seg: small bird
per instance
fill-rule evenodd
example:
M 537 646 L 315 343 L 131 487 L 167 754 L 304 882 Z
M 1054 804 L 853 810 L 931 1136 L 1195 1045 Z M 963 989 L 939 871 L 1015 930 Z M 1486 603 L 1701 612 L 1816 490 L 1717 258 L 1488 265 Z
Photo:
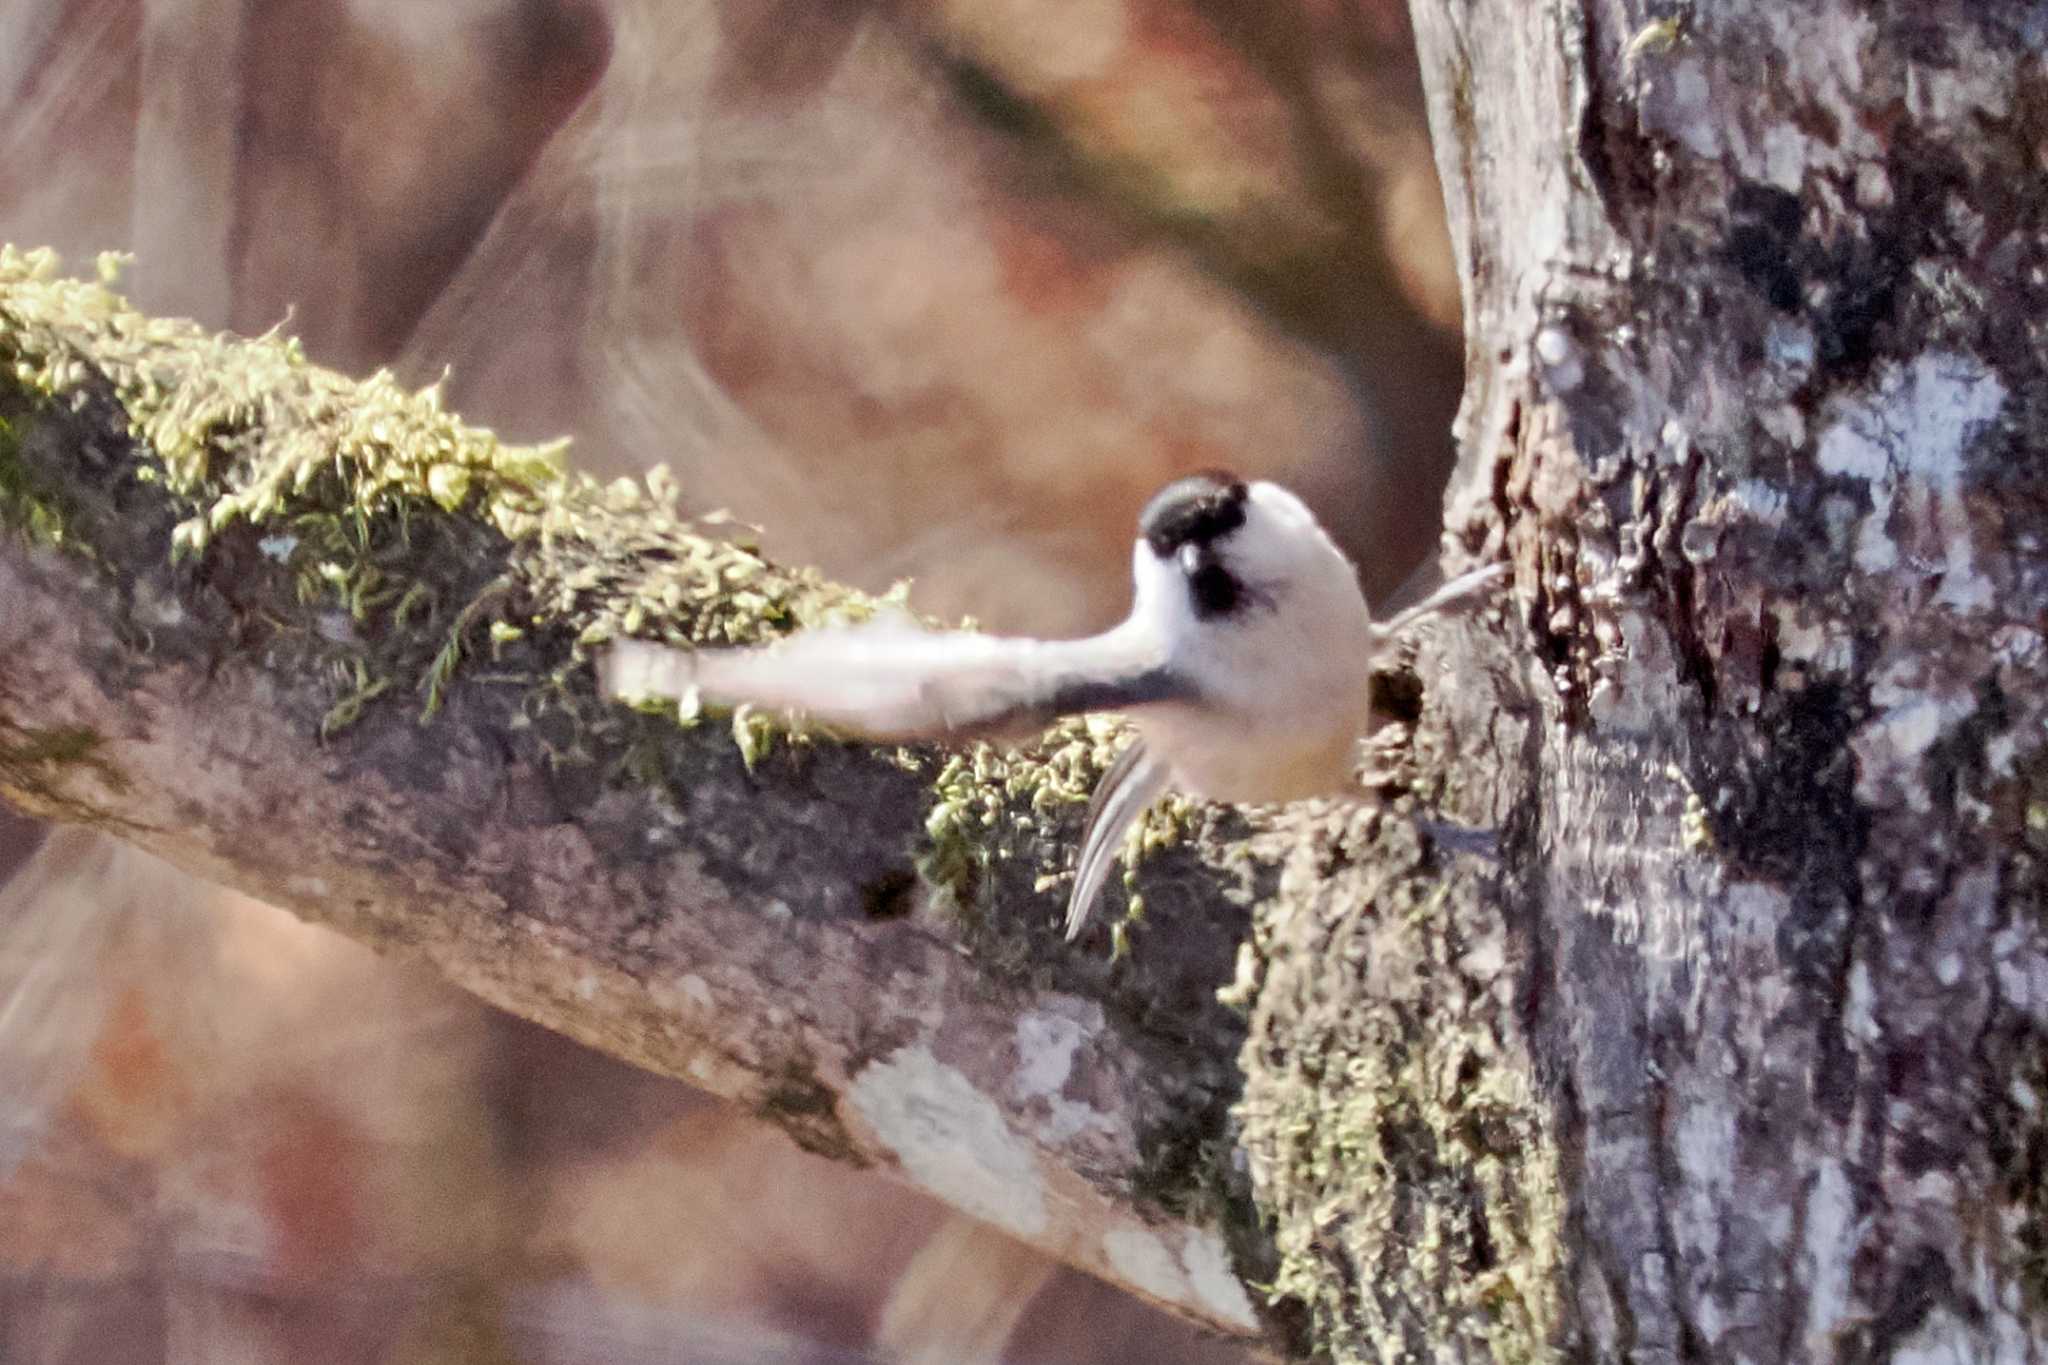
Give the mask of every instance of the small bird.
M 1369 723 L 1371 672 L 1398 631 L 1469 597 L 1501 574 L 1500 564 L 1461 575 L 1385 622 L 1374 622 L 1353 568 L 1298 497 L 1276 484 L 1209 470 L 1179 479 L 1155 495 L 1142 512 L 1133 555 L 1134 603 L 1128 619 L 1107 632 L 1079 640 L 1045 641 L 926 629 L 900 618 L 808 631 L 763 647 L 690 652 L 644 641 L 618 641 L 600 661 L 601 689 L 616 699 L 681 698 L 693 690 L 703 702 L 802 713 L 834 729 L 884 742 L 1029 737 L 1064 715 L 1099 711 L 1125 712 L 1136 733 L 1093 792 L 1067 909 L 1066 938 L 1080 934 L 1131 824 L 1166 791 L 1232 803 L 1282 802 L 1322 795 L 1360 794 L 1355 745 Z

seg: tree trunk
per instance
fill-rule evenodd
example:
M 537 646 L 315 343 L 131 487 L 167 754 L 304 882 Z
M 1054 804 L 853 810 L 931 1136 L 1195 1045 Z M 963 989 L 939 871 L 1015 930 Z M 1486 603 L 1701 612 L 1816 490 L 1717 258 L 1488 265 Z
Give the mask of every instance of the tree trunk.
M 2040 322 L 2048 298 L 2047 89 L 2037 57 L 2048 23 L 2039 7 L 1734 0 L 1653 9 L 1609 0 L 1416 0 L 1416 27 L 1465 295 L 1469 370 L 1448 534 L 1514 566 L 1514 618 L 1474 624 L 1424 651 L 1421 676 L 1456 675 L 1421 735 L 1452 805 L 1503 830 L 1498 878 L 1433 886 L 1421 853 L 1365 825 L 1303 855 L 1258 924 L 1261 958 L 1244 1111 L 1260 1196 L 1279 1219 L 1284 1285 L 1306 1297 L 1339 1358 L 2022 1361 L 2047 1357 L 2041 1224 L 2048 1025 L 2048 689 L 2040 636 L 2048 610 L 2048 394 Z

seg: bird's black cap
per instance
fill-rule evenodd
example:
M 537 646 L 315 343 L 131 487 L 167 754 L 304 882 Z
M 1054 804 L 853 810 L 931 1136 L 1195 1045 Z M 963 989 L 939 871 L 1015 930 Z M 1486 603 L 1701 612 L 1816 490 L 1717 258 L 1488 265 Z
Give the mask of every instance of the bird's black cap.
M 1155 554 L 1165 559 L 1190 542 L 1204 545 L 1243 526 L 1248 488 L 1243 480 L 1226 471 L 1208 470 L 1184 477 L 1165 487 L 1150 500 L 1139 517 L 1139 531 Z

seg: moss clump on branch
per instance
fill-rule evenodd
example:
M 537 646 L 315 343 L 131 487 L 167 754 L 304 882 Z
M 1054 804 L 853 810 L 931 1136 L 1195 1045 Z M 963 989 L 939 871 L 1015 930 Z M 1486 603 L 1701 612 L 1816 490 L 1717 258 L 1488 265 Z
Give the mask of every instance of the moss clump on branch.
M 24 534 L 35 543 L 61 547 L 65 542 L 65 520 L 61 506 L 49 491 L 41 487 L 22 462 L 18 437 L 10 423 L 0 417 L 0 529 Z
M 15 793 L 32 813 L 70 821 L 102 825 L 111 823 L 92 808 L 66 795 L 62 779 L 83 770 L 102 786 L 118 795 L 127 785 L 123 774 L 101 756 L 103 737 L 89 729 L 78 727 L 36 727 L 20 723 L 0 712 L 0 789 Z
M 140 456 L 118 475 L 162 487 L 179 513 L 169 546 L 175 562 L 202 562 L 231 531 L 252 531 L 259 556 L 290 575 L 293 598 L 312 618 L 284 624 L 325 640 L 339 698 L 325 728 L 336 733 L 377 702 L 417 693 L 429 714 L 464 659 L 573 626 L 569 647 L 543 684 L 555 694 L 592 646 L 623 633 L 653 634 L 678 643 L 733 643 L 872 608 L 871 600 L 805 571 L 784 570 L 678 513 L 666 474 L 604 486 L 563 470 L 566 442 L 517 447 L 444 411 L 437 386 L 409 392 L 386 371 L 357 382 L 310 363 L 292 338 L 240 339 L 137 313 L 108 287 L 118 262 L 105 256 L 97 283 L 63 278 L 53 253 L 0 248 L 0 356 L 24 422 L 37 404 L 80 406 L 103 394 L 118 403 Z M 51 543 L 64 530 L 62 480 L 29 478 L 11 427 L 0 429 L 0 514 Z M 477 563 L 497 569 L 475 582 Z
M 17 385 L 57 402 L 80 397 L 97 381 L 109 387 L 148 459 L 131 472 L 138 479 L 161 482 L 186 511 L 171 536 L 174 556 L 200 557 L 223 532 L 239 524 L 274 532 L 264 553 L 292 567 L 303 600 L 341 605 L 358 621 L 381 612 L 404 625 L 429 581 L 384 560 L 422 523 L 459 518 L 489 526 L 511 552 L 534 625 L 585 610 L 585 644 L 625 631 L 653 630 L 685 643 L 750 641 L 804 618 L 865 607 L 866 599 L 806 572 L 777 569 L 738 543 L 705 535 L 673 510 L 674 491 L 659 470 L 646 489 L 626 481 L 606 487 L 564 472 L 565 440 L 540 446 L 513 446 L 446 413 L 437 386 L 409 392 L 384 370 L 358 382 L 309 363 L 294 338 L 242 339 L 208 332 L 188 322 L 143 317 L 107 287 L 117 262 L 103 256 L 100 283 L 62 278 L 53 253 L 0 248 L 0 350 Z
M 1558 1359 L 1565 1207 L 1553 1117 L 1532 1086 L 1529 1060 L 1520 1049 L 1498 910 L 1469 878 L 1443 880 L 1405 818 L 1376 810 L 1336 818 L 1312 836 L 1313 879 L 1283 878 L 1281 894 L 1261 911 L 1245 968 L 1245 997 L 1257 1001 L 1244 1057 L 1243 1141 L 1281 1261 L 1269 1292 L 1307 1305 L 1316 1339 L 1338 1362 L 1423 1358 L 1437 1352 L 1519 1363 Z
M 945 759 L 933 782 L 938 798 L 925 823 L 932 847 L 921 863 L 926 879 L 953 898 L 969 929 L 990 930 L 975 908 L 987 901 L 980 889 L 993 872 L 992 860 L 1020 858 L 1031 871 L 1034 891 L 1045 895 L 1064 888 L 1067 879 L 1055 837 L 1065 829 L 1075 808 L 1085 804 L 1126 737 L 1121 721 L 1092 715 L 1060 722 L 1031 744 L 1010 750 L 981 743 Z M 1155 804 L 1133 828 L 1127 850 L 1136 860 L 1181 843 L 1197 826 L 1197 803 L 1174 795 Z M 1143 903 L 1133 874 L 1127 873 L 1131 921 L 1142 913 Z M 1126 951 L 1130 920 L 1113 929 L 1117 956 Z
M 763 559 L 721 516 L 685 517 L 666 471 L 606 484 L 564 470 L 565 443 L 514 446 L 447 413 L 437 385 L 411 392 L 384 371 L 357 382 L 311 363 L 291 337 L 238 338 L 135 312 L 111 287 L 120 261 L 103 256 L 96 281 L 64 278 L 53 252 L 0 248 L 0 386 L 0 495 L 0 518 L 46 543 L 94 554 L 91 536 L 71 533 L 65 470 L 31 471 L 19 439 L 42 407 L 77 409 L 111 397 L 135 444 L 133 456 L 110 471 L 113 481 L 159 487 L 173 508 L 170 557 L 188 571 L 231 555 L 238 578 L 284 577 L 263 605 L 270 662 L 326 676 L 330 695 L 319 729 L 333 739 L 377 707 L 409 703 L 431 717 L 458 674 L 526 688 L 526 708 L 556 759 L 589 759 L 586 729 L 617 709 L 593 707 L 586 669 L 591 649 L 626 634 L 692 645 L 730 645 L 871 614 L 883 601 Z M 1114 730 L 1099 720 L 1063 724 L 1031 747 L 904 760 L 935 772 L 922 869 L 963 912 L 982 902 L 995 865 L 1023 858 L 1043 891 L 1064 855 L 1058 813 L 1083 803 L 1114 751 Z M 650 725 L 627 739 L 623 769 L 645 779 L 658 774 L 659 731 Z M 780 731 L 742 711 L 733 730 L 751 764 Z M 1180 820 L 1169 810 L 1147 825 L 1149 845 L 1172 842 Z

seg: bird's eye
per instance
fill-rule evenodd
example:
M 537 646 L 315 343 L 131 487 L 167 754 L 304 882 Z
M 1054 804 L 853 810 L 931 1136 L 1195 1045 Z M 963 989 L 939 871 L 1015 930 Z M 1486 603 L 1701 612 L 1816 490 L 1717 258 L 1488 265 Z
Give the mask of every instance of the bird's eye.
M 1174 553 L 1174 561 L 1187 584 L 1196 618 L 1205 619 L 1237 611 L 1248 598 L 1257 599 L 1225 564 L 1214 544 L 1188 541 Z
M 1202 564 L 1187 578 L 1197 617 L 1206 618 L 1229 613 L 1236 608 L 1243 595 L 1243 587 L 1239 580 L 1219 563 L 1211 560 Z

